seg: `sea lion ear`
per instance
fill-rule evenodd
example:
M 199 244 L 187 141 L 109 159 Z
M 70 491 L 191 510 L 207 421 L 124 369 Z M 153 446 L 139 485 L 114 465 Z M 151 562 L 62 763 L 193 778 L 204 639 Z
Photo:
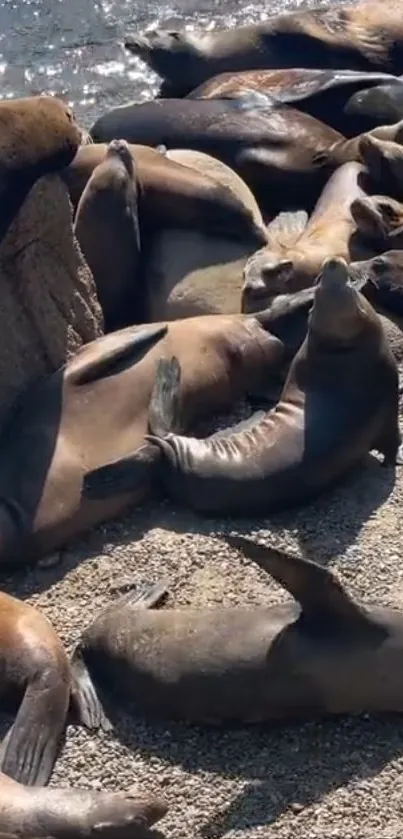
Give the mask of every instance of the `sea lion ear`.
M 357 620 L 368 621 L 366 613 L 348 594 L 341 583 L 332 572 L 314 562 L 278 549 L 259 544 L 243 536 L 221 534 L 226 541 L 245 556 L 255 561 L 263 568 L 300 603 L 304 616 L 312 620 L 322 620 L 329 623 L 337 621 L 342 622 Z

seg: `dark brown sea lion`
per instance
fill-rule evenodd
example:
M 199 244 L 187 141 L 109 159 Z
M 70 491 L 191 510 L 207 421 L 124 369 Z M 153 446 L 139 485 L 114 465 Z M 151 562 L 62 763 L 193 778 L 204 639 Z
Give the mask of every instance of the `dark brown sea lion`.
M 371 121 L 377 124 L 382 124 L 393 123 L 403 118 L 403 78 L 398 79 L 355 92 L 346 103 L 345 108 L 346 115 L 353 119 Z
M 138 322 L 138 284 L 141 254 L 138 200 L 139 187 L 135 163 L 126 142 L 121 140 L 114 140 L 108 146 L 105 160 L 96 167 L 85 188 L 78 204 L 74 225 L 74 231 L 86 260 L 92 272 L 96 285 L 98 298 L 103 312 L 106 333 Z
M 180 397 L 186 428 L 205 414 L 228 408 L 240 395 L 269 388 L 271 372 L 275 378 L 283 362 L 283 347 L 280 341 L 266 332 L 258 319 L 241 315 L 189 319 L 173 323 L 134 327 L 108 335 L 85 346 L 66 366 L 25 393 L 17 406 L 1 439 L 2 463 L 0 482 L 0 565 L 27 563 L 65 544 L 77 535 L 106 520 L 116 516 L 145 498 L 150 491 L 153 457 L 145 459 L 141 467 L 141 476 L 135 491 L 114 494 L 104 501 L 92 501 L 81 494 L 85 473 L 125 456 L 141 445 L 147 431 L 149 404 L 159 359 L 174 354 L 181 360 L 183 375 Z
M 351 205 L 351 212 L 359 233 L 370 241 L 378 244 L 380 249 L 395 249 L 403 247 L 403 204 L 392 198 L 381 195 L 373 195 L 355 199 Z
M 239 234 L 237 239 L 222 235 L 210 235 L 201 229 L 197 231 L 165 228 L 154 235 L 144 262 L 144 317 L 149 321 L 170 320 L 203 314 L 240 312 L 243 280 L 243 270 L 248 257 L 256 251 L 256 245 L 249 236 Z M 198 151 L 180 149 L 166 152 L 169 158 L 206 174 L 229 189 L 250 214 L 254 221 L 256 228 L 261 230 L 267 244 L 267 234 L 259 207 L 251 191 L 240 177 L 220 160 Z
M 350 162 L 337 169 L 327 183 L 310 218 L 304 212 L 282 213 L 267 228 L 269 243 L 250 257 L 245 266 L 242 307 L 243 311 L 254 311 L 264 308 L 275 295 L 284 292 L 291 293 L 311 285 L 319 273 L 323 262 L 329 257 L 342 257 L 348 261 L 372 256 L 371 245 L 356 235 L 356 223 L 351 211 L 352 202 L 360 198 L 364 198 L 367 178 L 365 169 L 360 163 Z
M 208 31 L 163 30 L 157 29 L 140 36 L 126 35 L 125 47 L 144 61 L 163 78 L 163 94 L 182 96 L 210 78 L 222 73 L 249 70 L 298 67 L 385 71 L 396 74 L 403 73 L 403 26 L 399 6 L 391 0 L 387 3 L 367 2 L 352 6 L 321 6 L 273 16 L 263 23 Z
M 61 100 L 48 96 L 36 96 L 23 99 L 5 100 L 0 101 L 0 165 L 1 169 L 0 188 L 0 241 L 1 241 L 35 181 L 45 174 L 59 170 L 71 162 L 81 141 L 82 133 L 75 121 L 72 110 Z
M 98 836 L 108 839 L 152 839 L 158 835 L 150 828 L 165 815 L 168 809 L 163 800 L 155 797 L 143 796 L 134 788 L 124 792 L 104 792 L 95 790 L 56 788 L 28 788 L 9 778 L 5 774 L 0 774 L 0 835 L 9 839 L 19 837 L 23 839 L 50 839 L 93 839 Z
M 166 589 L 161 585 L 152 586 L 142 594 L 131 594 L 113 603 L 84 632 L 72 660 L 80 669 L 85 665 L 93 681 L 91 695 L 96 696 L 94 682 L 103 686 L 123 705 L 152 717 L 156 715 L 207 724 L 239 722 L 246 724 L 350 713 L 403 711 L 403 682 L 400 664 L 403 652 L 403 611 L 356 603 L 331 571 L 311 561 L 258 544 L 239 536 L 224 536 L 230 545 L 255 561 L 292 595 L 293 601 L 270 606 L 252 607 L 153 609 Z M 87 713 L 88 728 L 98 724 L 96 713 Z
M 361 152 L 361 141 L 364 136 L 369 136 L 381 140 L 393 141 L 399 144 L 403 144 L 403 120 L 391 125 L 383 125 L 375 128 L 368 132 L 361 133 L 356 136 L 346 140 L 342 140 L 337 142 L 326 151 L 318 153 L 315 157 L 314 161 L 314 165 L 323 165 L 327 166 L 332 165 L 336 168 L 347 162 L 352 161 L 364 162 Z
M 28 604 L 0 591 L 0 663 L 2 704 L 8 709 L 10 701 L 13 708 L 15 700 L 20 703 L 14 723 L 2 743 L 0 749 L 0 770 L 23 784 L 41 786 L 49 781 L 65 728 L 70 699 L 75 701 L 81 690 L 80 679 L 73 680 L 67 655 L 58 636 L 45 616 Z M 2 807 L 0 803 L 0 825 Z
M 403 201 L 403 146 L 396 142 L 376 138 L 368 134 L 362 136 L 359 143 L 360 154 L 365 163 L 372 178 L 379 186 L 381 191 L 398 199 Z
M 229 184 L 220 184 L 201 168 L 195 171 L 151 147 L 137 144 L 127 144 L 134 160 L 139 188 L 138 198 L 143 242 L 149 235 L 162 228 L 187 228 L 207 231 L 212 235 L 224 235 L 235 238 L 241 236 L 250 238 L 251 242 L 263 244 L 266 240 L 265 231 L 262 224 L 256 225 L 254 215 Z M 63 170 L 62 175 L 68 187 L 73 206 L 77 207 L 83 191 L 96 167 L 106 159 L 107 143 L 95 143 L 88 146 L 81 146 L 71 164 Z
M 370 260 L 357 262 L 350 265 L 352 275 L 361 287 L 360 290 L 378 311 L 386 313 L 388 318 L 392 317 L 402 331 L 403 336 L 403 250 L 390 250 Z M 397 354 L 393 345 L 397 340 L 388 335 L 389 342 L 393 351 L 399 362 L 403 360 L 400 345 Z M 384 328 L 387 332 L 387 327 L 384 321 Z
M 175 416 L 171 397 L 177 391 L 181 368 L 177 360 L 160 364 L 160 371 L 150 413 L 150 434 L 146 439 L 160 448 L 162 455 L 161 478 L 169 494 L 196 510 L 209 513 L 255 514 L 307 502 L 338 481 L 374 447 L 384 455 L 385 464 L 395 464 L 400 441 L 398 422 L 398 375 L 396 363 L 388 346 L 379 317 L 372 307 L 350 282 L 347 263 L 341 259 L 330 259 L 324 265 L 309 318 L 307 337 L 292 363 L 280 400 L 274 409 L 253 425 L 242 432 L 203 439 L 189 438 L 167 431 L 167 417 Z
M 100 117 L 92 127 L 90 132 L 94 142 L 107 142 L 117 136 L 125 138 L 128 142 L 155 145 L 162 143 L 168 148 L 185 148 L 202 151 L 218 158 L 235 170 L 246 181 L 268 214 L 274 209 L 310 205 L 317 197 L 329 174 L 320 167 L 311 167 L 312 158 L 320 151 L 324 151 L 342 138 L 340 134 L 307 114 L 277 103 L 271 97 L 255 92 L 245 92 L 244 96 L 234 99 L 188 99 L 156 100 L 139 104 L 129 104 L 115 109 Z
M 310 69 L 305 67 L 276 70 L 252 70 L 241 72 L 225 73 L 210 79 L 188 94 L 188 98 L 219 98 L 239 95 L 245 89 L 256 90 L 269 94 L 278 102 L 293 106 L 331 126 L 347 137 L 374 127 L 380 121 L 358 115 L 345 113 L 345 106 L 353 94 L 384 82 L 399 84 L 399 80 L 386 74 L 362 72 L 348 70 Z

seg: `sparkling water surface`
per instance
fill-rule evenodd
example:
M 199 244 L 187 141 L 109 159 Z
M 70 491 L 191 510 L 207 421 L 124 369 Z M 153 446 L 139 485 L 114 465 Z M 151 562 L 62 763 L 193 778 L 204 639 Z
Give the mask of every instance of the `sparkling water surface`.
M 25 0 L 0 0 L 0 82 L 3 97 L 31 95 L 43 92 L 57 95 L 69 102 L 80 120 L 88 128 L 101 113 L 126 101 L 143 100 L 154 96 L 158 88 L 158 77 L 139 60 L 124 49 L 122 41 L 128 32 L 139 32 L 158 27 L 196 27 L 233 26 L 240 23 L 257 22 L 281 10 L 315 5 L 314 0 L 286 0 L 282 2 L 244 4 L 243 0 L 180 0 L 164 3 L 151 0 Z

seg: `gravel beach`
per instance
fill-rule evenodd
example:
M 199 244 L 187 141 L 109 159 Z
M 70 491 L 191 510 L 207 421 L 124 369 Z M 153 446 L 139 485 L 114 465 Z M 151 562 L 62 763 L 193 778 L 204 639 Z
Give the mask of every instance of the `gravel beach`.
M 403 727 L 401 718 L 349 718 L 276 727 L 200 728 L 168 723 L 146 724 L 108 708 L 114 727 L 112 734 L 92 735 L 71 724 L 68 729 L 65 747 L 56 765 L 51 784 L 101 789 L 124 789 L 137 782 L 140 790 L 163 794 L 171 808 L 159 826 L 168 839 L 240 839 L 296 837 L 330 839 L 399 839 L 403 834 Z M 83 627 L 126 585 L 168 579 L 170 584 L 169 605 L 221 605 L 276 603 L 288 596 L 257 567 L 243 559 L 213 534 L 225 530 L 253 535 L 262 542 L 289 548 L 335 569 L 354 594 L 364 600 L 403 607 L 403 570 L 401 561 L 403 469 L 384 469 L 373 454 L 344 484 L 309 507 L 266 519 L 250 520 L 204 520 L 164 502 L 147 505 L 120 521 L 92 532 L 86 539 L 62 552 L 60 563 L 9 577 L 1 587 L 43 609 L 71 651 Z M 1 736 L 10 721 L 1 717 Z

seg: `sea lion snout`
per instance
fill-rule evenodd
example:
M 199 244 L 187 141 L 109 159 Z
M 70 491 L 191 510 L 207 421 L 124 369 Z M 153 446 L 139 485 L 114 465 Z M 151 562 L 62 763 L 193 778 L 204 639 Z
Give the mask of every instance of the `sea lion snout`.
M 107 157 L 117 157 L 121 160 L 130 176 L 133 176 L 134 168 L 134 160 L 129 148 L 127 141 L 123 139 L 114 139 L 107 145 Z
M 337 258 L 333 257 L 328 259 L 323 263 L 321 276 L 319 282 L 319 288 L 326 292 L 333 293 L 345 287 L 349 280 L 347 263 L 342 257 Z

